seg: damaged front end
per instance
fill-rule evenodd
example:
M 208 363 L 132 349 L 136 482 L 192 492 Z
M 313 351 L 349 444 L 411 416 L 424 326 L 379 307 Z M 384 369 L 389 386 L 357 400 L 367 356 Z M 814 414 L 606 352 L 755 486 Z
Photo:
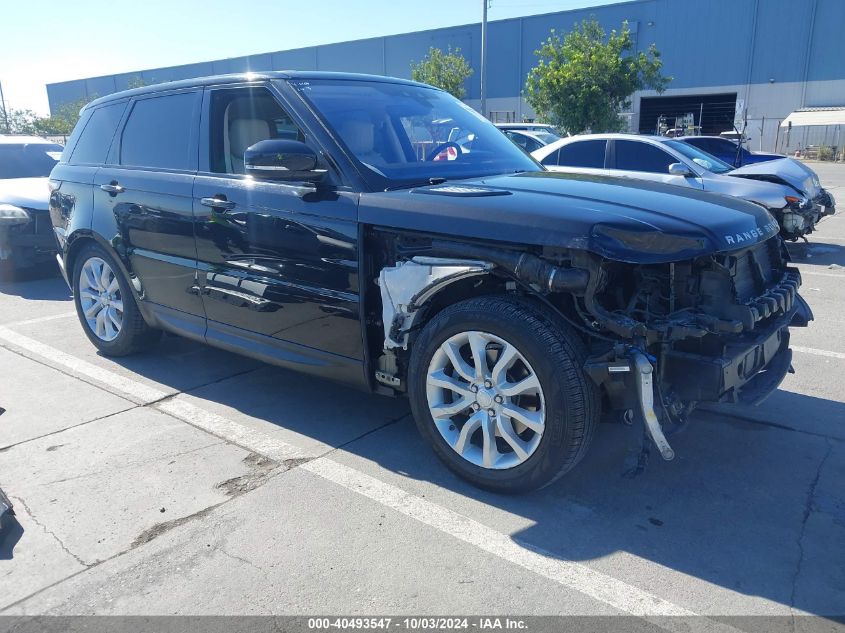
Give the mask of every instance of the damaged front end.
M 758 403 L 772 393 L 791 369 L 788 326 L 806 326 L 814 316 L 798 292 L 802 280 L 798 269 L 788 266 L 788 252 L 774 225 L 768 231 L 759 231 L 741 246 L 733 243 L 732 250 L 712 252 L 698 239 L 616 232 L 605 228 L 603 237 L 625 244 L 649 264 L 615 260 L 588 250 L 545 247 L 531 252 L 434 239 L 415 246 L 380 273 L 384 350 L 375 379 L 381 384 L 402 391 L 401 357 L 433 298 L 448 296 L 448 289 L 466 283 L 456 300 L 473 287 L 479 294 L 503 291 L 531 296 L 549 306 L 583 336 L 592 352 L 583 370 L 601 388 L 607 409 L 619 411 L 626 422 L 637 420 L 665 460 L 675 456 L 665 436 L 681 426 L 698 402 Z M 683 253 L 684 260 L 666 262 L 669 247 Z
M 715 253 L 679 262 L 632 266 L 604 261 L 593 266 L 599 280 L 585 295 L 574 300 L 580 314 L 590 319 L 597 334 L 614 333 L 619 340 L 594 343 L 595 353 L 585 368 L 593 380 L 602 386 L 613 408 L 641 411 L 648 432 L 666 460 L 673 455 L 665 441 L 660 424 L 649 423 L 652 416 L 659 417 L 663 425 L 681 424 L 696 404 L 704 402 L 724 402 L 757 405 L 773 392 L 791 369 L 789 326 L 806 326 L 813 316 L 809 307 L 797 292 L 802 280 L 798 269 L 787 266 L 788 254 L 780 237 L 776 237 L 733 251 Z M 647 395 L 653 382 L 657 412 L 651 412 Z

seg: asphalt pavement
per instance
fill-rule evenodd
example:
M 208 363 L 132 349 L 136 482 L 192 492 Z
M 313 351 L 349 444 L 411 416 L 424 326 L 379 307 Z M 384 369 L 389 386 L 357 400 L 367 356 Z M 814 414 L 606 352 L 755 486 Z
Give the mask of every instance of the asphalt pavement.
M 635 439 L 627 427 L 603 423 L 587 458 L 571 474 L 543 491 L 517 497 L 480 492 L 448 472 L 418 435 L 404 401 L 372 396 L 168 335 L 148 353 L 119 360 L 98 355 L 78 324 L 67 287 L 50 267 L 17 281 L 0 284 L 0 451 L 0 485 L 16 505 L 16 520 L 0 541 L 0 615 L 199 615 L 314 614 L 639 615 L 656 621 L 667 616 L 786 616 L 845 615 L 845 165 L 813 164 L 840 202 L 840 214 L 824 220 L 808 244 L 789 245 L 804 280 L 802 293 L 815 312 L 816 322 L 793 333 L 795 371 L 762 406 L 699 411 L 685 432 L 671 438 L 677 459 L 667 463 L 655 459 L 638 478 L 623 478 L 625 454 Z

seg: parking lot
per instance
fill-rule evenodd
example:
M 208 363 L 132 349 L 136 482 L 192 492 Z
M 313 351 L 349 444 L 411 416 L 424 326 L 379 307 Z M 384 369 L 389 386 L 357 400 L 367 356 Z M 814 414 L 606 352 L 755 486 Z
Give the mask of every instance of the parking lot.
M 98 355 L 78 324 L 66 285 L 52 269 L 0 287 L 0 486 L 14 501 L 18 521 L 0 543 L 0 614 L 286 614 L 761 615 L 842 614 L 845 610 L 845 318 L 845 165 L 814 164 L 825 186 L 840 200 L 840 214 L 823 221 L 809 243 L 789 245 L 803 278 L 802 293 L 815 312 L 816 322 L 793 333 L 795 371 L 761 407 L 700 410 L 684 433 L 671 438 L 677 459 L 667 463 L 653 457 L 648 470 L 633 479 L 623 477 L 625 454 L 637 439 L 627 426 L 602 424 L 589 455 L 574 472 L 541 492 L 511 498 L 479 491 L 449 473 L 419 436 L 404 401 L 367 395 L 168 335 L 149 353 L 117 360 Z

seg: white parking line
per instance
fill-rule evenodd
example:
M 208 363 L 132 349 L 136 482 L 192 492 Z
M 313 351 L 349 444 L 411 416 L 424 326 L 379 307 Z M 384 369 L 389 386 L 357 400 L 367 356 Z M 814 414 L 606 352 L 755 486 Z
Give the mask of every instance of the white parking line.
M 76 316 L 76 312 L 74 311 L 67 312 L 48 316 L 40 317 L 4 324 L 5 327 L 14 327 L 40 323 L 61 319 L 68 318 L 72 316 Z
M 806 347 L 791 345 L 791 349 L 796 352 L 803 353 L 825 357 L 827 357 L 845 360 L 845 353 L 843 353 Z
M 579 592 L 623 612 L 644 618 L 669 631 L 720 631 L 737 633 L 737 629 L 705 618 L 690 619 L 695 613 L 641 589 L 579 563 L 563 560 L 548 552 L 516 541 L 474 520 L 326 457 L 313 459 L 299 467 L 309 472 L 506 561 L 535 573 L 560 585 Z M 223 417 L 204 410 L 176 396 L 153 405 L 165 412 L 252 451 L 274 458 L 305 455 L 300 449 Z M 94 379 L 133 399 L 149 403 L 168 397 L 164 392 L 79 359 L 0 325 L 0 340 L 41 357 L 74 373 Z M 680 620 L 671 616 L 688 616 Z

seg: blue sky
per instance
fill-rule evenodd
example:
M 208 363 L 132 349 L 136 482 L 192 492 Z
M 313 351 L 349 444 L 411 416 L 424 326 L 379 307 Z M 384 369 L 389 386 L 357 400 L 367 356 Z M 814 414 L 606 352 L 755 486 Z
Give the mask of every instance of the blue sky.
M 78 78 L 216 59 L 481 21 L 482 0 L 248 0 L 110 0 L 8 0 L 4 2 L 0 57 L 0 79 L 9 108 L 32 109 L 45 115 L 48 111 L 45 84 Z M 611 3 L 615 0 L 490 0 L 489 19 L 494 20 Z

